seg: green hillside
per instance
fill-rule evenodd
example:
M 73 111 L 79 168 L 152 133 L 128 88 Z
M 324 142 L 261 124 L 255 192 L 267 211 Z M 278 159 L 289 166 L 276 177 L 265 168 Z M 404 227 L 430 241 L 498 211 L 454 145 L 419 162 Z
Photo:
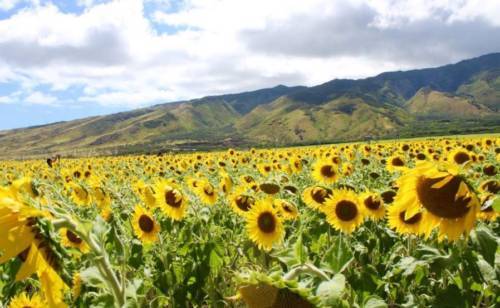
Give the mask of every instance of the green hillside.
M 22 158 L 32 156 L 46 156 L 55 153 L 66 155 L 102 155 L 173 150 L 191 150 L 235 146 L 278 145 L 301 144 L 379 138 L 459 133 L 500 132 L 500 52 L 440 67 L 402 72 L 387 72 L 371 78 L 355 80 L 335 80 L 313 87 L 289 87 L 283 86 L 242 93 L 207 97 L 181 102 L 169 103 L 127 112 L 35 127 L 0 132 L 0 157 Z

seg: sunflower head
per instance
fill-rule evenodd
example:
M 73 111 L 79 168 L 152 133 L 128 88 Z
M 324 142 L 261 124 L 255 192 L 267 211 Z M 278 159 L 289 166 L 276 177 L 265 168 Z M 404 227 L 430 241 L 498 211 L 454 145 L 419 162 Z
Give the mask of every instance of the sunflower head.
M 386 160 L 386 167 L 388 171 L 392 172 L 405 170 L 407 168 L 407 164 L 403 156 L 401 155 L 393 155 Z
M 59 234 L 61 238 L 61 242 L 63 246 L 71 248 L 75 248 L 80 251 L 80 252 L 85 253 L 89 252 L 89 247 L 86 242 L 82 240 L 79 236 L 70 230 L 65 228 L 61 228 L 59 231 Z
M 132 218 L 132 225 L 135 235 L 144 243 L 155 243 L 158 239 L 158 234 L 160 231 L 160 226 L 155 220 L 154 216 L 148 211 L 144 208 L 137 204 Z
M 323 160 L 319 160 L 314 164 L 312 174 L 313 178 L 318 182 L 327 184 L 336 182 L 338 180 L 339 176 L 338 166 L 326 159 L 321 159 Z
M 421 212 L 416 213 L 412 216 L 408 216 L 406 210 L 394 205 L 389 207 L 387 212 L 388 222 L 389 227 L 396 230 L 399 234 L 414 234 L 416 235 L 421 234 L 424 226 L 422 218 L 424 217 Z
M 230 196 L 229 201 L 230 199 L 230 204 L 232 208 L 235 212 L 241 216 L 245 216 L 255 204 L 255 199 L 252 193 L 251 194 L 245 186 L 241 186 L 236 188 Z
M 357 227 L 361 225 L 363 221 L 363 213 L 359 198 L 356 193 L 351 190 L 340 189 L 333 192 L 333 196 L 327 199 L 325 206 L 320 209 L 326 214 L 327 222 L 334 228 L 346 233 L 352 233 Z
M 446 237 L 451 240 L 456 240 L 464 233 L 468 234 L 473 227 L 479 205 L 477 197 L 460 175 L 454 171 L 456 170 L 448 171 L 445 166 L 438 166 L 431 163 L 424 163 L 408 172 L 398 180 L 399 189 L 394 202 L 394 205 L 401 210 L 405 210 L 405 219 L 409 219 L 418 213 L 422 213 L 425 224 L 425 228 L 422 232 L 429 235 L 434 228 L 439 228 L 439 238 L 443 239 Z
M 385 208 L 383 200 L 377 193 L 369 192 L 364 192 L 360 197 L 360 201 L 362 205 L 363 211 L 367 217 L 375 220 L 382 219 L 385 215 Z
M 32 295 L 31 297 L 26 294 L 24 292 L 20 294 L 11 299 L 11 300 L 8 307 L 11 308 L 42 308 L 47 307 L 47 303 L 43 300 L 41 295 L 37 294 Z
M 447 157 L 447 161 L 454 164 L 459 165 L 463 165 L 471 161 L 472 159 L 472 154 L 467 150 L 462 148 L 458 148 L 450 152 Z
M 155 192 L 156 203 L 159 208 L 161 208 L 166 215 L 175 220 L 180 220 L 184 217 L 187 207 L 187 199 L 181 190 L 176 184 L 171 181 L 163 180 L 156 185 Z
M 236 278 L 236 282 L 238 286 L 238 295 L 232 298 L 243 300 L 248 308 L 277 307 L 299 307 L 304 308 L 321 307 L 319 298 L 313 295 L 315 290 L 301 286 L 296 280 L 284 280 L 282 273 L 273 273 L 269 275 L 263 273 L 253 272 L 239 273 Z
M 281 219 L 278 215 L 278 211 L 274 208 L 272 199 L 264 199 L 258 201 L 250 210 L 246 216 L 247 224 L 247 231 L 251 240 L 258 245 L 259 249 L 272 250 L 273 245 L 282 241 L 284 234 L 284 228 Z
M 82 185 L 75 183 L 72 182 L 69 184 L 71 188 L 71 197 L 74 202 L 78 205 L 83 206 L 88 206 L 90 205 L 92 201 L 92 197 L 88 189 Z
M 217 193 L 213 185 L 207 180 L 199 180 L 196 185 L 198 185 L 193 190 L 203 203 L 207 204 L 212 205 L 217 201 Z
M 328 198 L 332 196 L 333 193 L 331 189 L 320 186 L 313 186 L 305 189 L 302 194 L 302 198 L 305 204 L 314 209 L 320 209 L 325 203 Z
M 281 218 L 282 216 L 284 220 L 292 220 L 297 218 L 298 216 L 298 212 L 297 208 L 294 204 L 289 201 L 282 199 L 275 199 L 274 201 L 274 205 L 280 214 Z

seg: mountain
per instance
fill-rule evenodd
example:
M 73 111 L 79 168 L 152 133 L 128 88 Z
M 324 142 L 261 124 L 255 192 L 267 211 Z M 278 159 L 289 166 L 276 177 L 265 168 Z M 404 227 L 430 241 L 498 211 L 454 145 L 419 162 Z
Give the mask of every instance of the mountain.
M 186 101 L 162 104 L 132 111 L 40 126 L 0 132 L 0 157 L 20 158 L 30 156 L 44 156 L 56 153 L 67 155 L 100 155 L 171 150 L 187 150 L 242 146 L 305 144 L 375 138 L 408 137 L 423 135 L 493 132 L 500 132 L 500 53 L 494 53 L 444 66 L 424 69 L 383 73 L 374 77 L 356 80 L 336 79 L 314 87 L 289 87 L 280 85 L 273 88 L 241 93 L 207 97 Z

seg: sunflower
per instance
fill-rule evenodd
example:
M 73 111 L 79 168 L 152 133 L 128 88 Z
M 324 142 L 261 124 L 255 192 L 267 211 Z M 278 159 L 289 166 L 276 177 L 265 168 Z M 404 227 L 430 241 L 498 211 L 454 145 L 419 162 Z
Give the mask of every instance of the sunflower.
M 156 195 L 155 193 L 156 202 L 157 206 L 161 208 L 166 215 L 175 220 L 181 220 L 184 216 L 186 212 L 187 206 L 187 199 L 181 190 L 176 184 L 171 181 L 163 180 L 157 184 L 155 189 Z
M 410 217 L 406 217 L 406 210 L 394 205 L 389 207 L 388 206 L 387 214 L 389 227 L 396 230 L 399 234 L 421 234 L 422 219 L 423 217 L 421 212 L 417 213 Z
M 337 181 L 339 177 L 338 166 L 327 160 L 317 160 L 313 166 L 312 176 L 315 180 L 325 184 L 333 183 Z
M 226 173 L 225 172 L 221 173 L 221 178 L 219 186 L 221 191 L 225 194 L 228 195 L 231 191 L 233 186 L 233 182 L 232 178 Z
M 386 167 L 389 172 L 403 171 L 407 166 L 407 165 L 403 156 L 399 155 L 393 155 L 386 160 Z
M 159 224 L 155 221 L 154 216 L 148 211 L 139 205 L 136 205 L 134 213 L 132 219 L 132 225 L 135 235 L 144 243 L 155 243 L 158 239 L 158 233 L 160 232 L 160 228 Z
M 198 182 L 198 186 L 196 187 L 194 191 L 199 198 L 200 198 L 202 202 L 206 204 L 213 205 L 217 200 L 217 193 L 213 185 L 207 180 L 203 180 Z
M 458 165 L 462 165 L 470 161 L 471 161 L 472 157 L 471 158 L 471 153 L 465 149 L 463 149 L 459 148 L 452 151 L 448 154 L 447 159 L 448 162 L 453 163 Z
M 93 194 L 92 196 L 95 201 L 96 205 L 100 208 L 104 208 L 110 206 L 112 201 L 110 196 L 102 187 L 98 186 L 93 186 L 92 189 Z
M 318 297 L 311 295 L 315 292 L 313 290 L 302 286 L 294 280 L 285 280 L 282 276 L 273 275 L 271 276 L 256 272 L 249 272 L 251 273 L 240 274 L 237 276 L 238 290 L 238 295 L 230 299 L 240 299 L 244 301 L 248 308 L 254 308 L 288 307 L 307 308 L 319 307 L 320 302 Z
M 423 232 L 428 236 L 434 228 L 439 228 L 439 239 L 442 240 L 446 237 L 450 240 L 456 240 L 464 233 L 468 234 L 474 225 L 477 212 L 479 209 L 479 202 L 477 197 L 468 185 L 457 172 L 455 167 L 447 165 L 443 165 L 441 170 L 434 164 L 425 162 L 420 164 L 415 168 L 404 174 L 398 181 L 399 189 L 394 201 L 394 205 L 402 210 L 405 210 L 405 219 L 409 219 L 418 213 L 422 213 L 423 225 Z
M 277 208 L 280 215 L 285 220 L 292 220 L 297 218 L 298 216 L 298 211 L 296 206 L 292 203 L 286 200 L 280 199 L 275 199 L 274 202 L 274 206 Z
M 40 196 L 40 194 L 36 187 L 35 183 L 32 179 L 28 177 L 25 177 L 14 181 L 10 187 L 12 191 L 18 198 L 24 196 L 22 195 L 26 195 L 34 199 Z
M 0 264 L 2 264 L 18 255 L 25 250 L 29 248 L 31 244 L 35 241 L 35 228 L 32 227 L 36 222 L 37 217 L 41 217 L 45 214 L 37 210 L 25 206 L 16 200 L 10 192 L 4 190 L 0 190 L 0 228 L 2 236 L 0 238 Z
M 302 198 L 303 202 L 311 208 L 314 209 L 320 209 L 325 203 L 328 198 L 332 196 L 333 193 L 331 189 L 320 186 L 313 186 L 305 189 L 302 194 Z
M 342 166 L 342 172 L 343 176 L 350 176 L 354 171 L 354 166 L 350 163 L 344 163 Z
M 193 177 L 187 177 L 185 181 L 190 190 L 194 191 L 199 188 L 201 180 Z
M 113 212 L 110 204 L 108 205 L 104 205 L 106 206 L 101 207 L 99 215 L 106 221 L 109 221 L 111 218 L 113 214 Z
M 11 300 L 8 307 L 11 308 L 42 308 L 47 307 L 47 303 L 44 302 L 42 298 L 39 294 L 34 294 L 30 297 L 24 292 L 20 294 L 11 299 Z
M 480 192 L 486 193 L 497 194 L 499 191 L 500 193 L 500 181 L 492 179 L 491 180 L 487 180 L 480 183 L 479 188 L 478 188 Z
M 481 206 L 480 210 L 478 214 L 478 218 L 482 220 L 489 221 L 495 221 L 500 215 L 500 213 L 494 210 L 493 205 L 494 202 L 497 197 L 494 195 L 490 193 L 485 193 L 480 196 L 480 202 Z
M 60 228 L 59 232 L 61 239 L 62 245 L 66 247 L 75 248 L 82 252 L 82 253 L 86 253 L 89 252 L 89 248 L 88 244 L 84 241 L 77 235 L 70 230 L 69 230 L 65 228 Z
M 282 222 L 278 215 L 277 211 L 273 206 L 273 200 L 268 198 L 259 201 L 251 208 L 246 217 L 246 228 L 250 238 L 253 242 L 257 244 L 259 248 L 268 251 L 272 249 L 273 244 L 281 242 L 284 236 L 284 230 Z
M 385 214 L 385 208 L 384 203 L 381 197 L 377 193 L 369 192 L 365 192 L 360 196 L 361 204 L 362 202 L 364 212 L 366 216 L 374 220 L 378 220 L 384 218 Z
M 153 208 L 156 204 L 155 193 L 152 187 L 141 180 L 139 180 L 133 185 L 134 190 L 141 200 L 145 203 L 148 208 Z
M 258 171 L 264 176 L 268 176 L 273 170 L 273 165 L 268 163 L 259 163 L 257 166 Z
M 328 223 L 336 229 L 346 233 L 350 233 L 363 223 L 363 216 L 359 198 L 353 190 L 342 189 L 334 191 L 333 196 L 326 199 L 325 206 L 320 209 L 326 214 Z
M 241 186 L 236 188 L 229 198 L 230 204 L 233 209 L 237 214 L 241 216 L 245 216 L 255 204 L 255 198 L 250 194 L 245 186 Z
M 495 165 L 490 164 L 483 166 L 483 173 L 488 176 L 495 176 L 497 173 L 497 169 Z
M 294 173 L 299 173 L 302 171 L 303 165 L 302 160 L 298 157 L 293 157 L 290 161 L 290 170 Z
M 75 204 L 82 206 L 89 206 L 92 200 L 91 196 L 89 192 L 84 186 L 72 182 L 69 184 L 71 188 L 71 198 Z
M 281 189 L 280 186 L 274 183 L 263 183 L 259 185 L 259 190 L 269 195 L 273 195 L 279 193 Z

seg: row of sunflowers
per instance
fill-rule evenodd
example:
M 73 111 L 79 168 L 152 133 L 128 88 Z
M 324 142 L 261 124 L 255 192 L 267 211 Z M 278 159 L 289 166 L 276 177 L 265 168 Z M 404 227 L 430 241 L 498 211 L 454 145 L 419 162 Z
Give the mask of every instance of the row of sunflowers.
M 7 307 L 324 307 L 497 307 L 500 303 L 499 193 L 500 137 L 493 135 L 466 137 L 448 137 L 273 149 L 228 150 L 223 152 L 171 153 L 115 157 L 65 158 L 57 156 L 42 160 L 0 161 L 0 301 Z

